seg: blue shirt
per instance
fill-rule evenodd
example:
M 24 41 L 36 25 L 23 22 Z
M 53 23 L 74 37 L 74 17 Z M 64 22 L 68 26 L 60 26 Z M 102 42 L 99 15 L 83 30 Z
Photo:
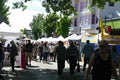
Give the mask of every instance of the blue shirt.
M 93 52 L 93 48 L 90 44 L 86 44 L 83 48 L 83 55 L 84 53 L 86 58 L 90 58 Z

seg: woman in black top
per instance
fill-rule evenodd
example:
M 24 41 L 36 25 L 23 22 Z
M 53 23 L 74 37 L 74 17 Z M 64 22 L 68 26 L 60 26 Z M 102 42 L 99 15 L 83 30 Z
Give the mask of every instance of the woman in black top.
M 116 73 L 115 65 L 110 55 L 110 51 L 108 50 L 110 50 L 108 44 L 105 40 L 102 40 L 99 44 L 99 49 L 100 50 L 96 51 L 95 52 L 92 56 L 90 60 L 89 65 L 84 77 L 84 80 L 88 80 L 89 77 L 88 77 L 90 73 L 90 72 L 92 68 L 92 80 L 111 80 L 111 76 L 113 73 L 116 79 L 117 80 L 118 80 L 117 71 Z

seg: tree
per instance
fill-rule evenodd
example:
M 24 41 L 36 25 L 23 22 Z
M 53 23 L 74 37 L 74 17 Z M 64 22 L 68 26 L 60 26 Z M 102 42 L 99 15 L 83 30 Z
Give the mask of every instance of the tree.
M 23 12 L 27 7 L 26 4 L 25 6 L 23 2 L 16 2 L 14 3 L 13 4 L 13 9 L 20 8 L 22 8 Z
M 45 33 L 47 33 L 48 38 L 49 36 L 53 36 L 52 33 L 56 31 L 57 21 L 59 20 L 59 16 L 57 14 L 53 13 L 49 14 L 46 16 L 46 19 L 44 25 L 44 29 Z
M 65 37 L 68 35 L 68 30 L 69 32 L 68 28 L 69 29 L 71 23 L 70 19 L 67 18 L 72 15 L 72 14 L 77 15 L 77 12 L 73 6 L 71 0 L 44 0 L 42 4 L 43 6 L 44 8 L 45 6 L 46 12 L 50 13 L 54 13 L 57 14 L 55 13 L 59 14 L 60 18 L 59 16 L 59 22 L 57 22 L 56 29 L 56 30 L 59 36 L 60 35 L 61 35 Z
M 43 5 L 46 9 L 47 12 L 51 12 L 51 10 L 50 9 L 52 9 L 53 11 L 60 11 L 63 10 L 63 13 L 66 8 L 68 9 L 73 6 L 71 6 L 71 2 L 72 0 L 45 0 L 43 1 Z M 106 2 L 119 2 L 120 0 L 91 0 L 91 4 L 92 6 L 96 4 L 96 5 L 98 8 L 103 8 L 105 5 Z M 23 7 L 23 4 L 25 7 L 24 2 L 27 2 L 27 1 L 32 1 L 32 0 L 22 0 L 22 3 L 19 1 L 19 2 L 16 2 L 17 4 L 16 8 L 20 8 L 20 7 Z M 86 0 L 86 1 L 89 1 L 89 0 Z M 1 0 L 4 1 L 4 0 Z M 5 1 L 6 1 L 6 0 Z
M 64 14 L 70 14 L 74 8 L 71 6 L 71 1 L 73 0 L 44 0 L 43 3 L 43 7 L 45 7 L 47 12 L 49 13 L 50 12 L 52 11 L 50 10 L 58 12 L 60 11 Z M 99 8 L 104 8 L 106 2 L 119 2 L 120 0 L 91 0 L 91 5 L 89 6 L 94 6 L 95 5 Z M 24 3 L 28 1 L 32 1 L 30 0 L 22 0 L 22 2 L 18 1 L 20 2 L 15 2 L 14 4 L 14 8 L 18 8 L 23 7 L 23 8 L 27 6 L 24 4 Z M 64 10 L 69 9 L 66 11 Z M 68 10 L 72 9 L 71 10 L 71 11 Z M 88 1 L 90 0 L 85 0 Z M 3 1 L 5 0 L 1 0 Z
M 70 15 L 74 13 L 75 14 L 76 14 L 76 10 L 75 9 L 72 5 L 72 4 L 71 0 L 44 0 L 42 4 L 42 6 L 46 8 L 46 12 L 50 13 L 55 12 L 53 13 L 60 12 L 60 14 L 69 16 Z
M 27 33 L 27 31 L 25 27 L 24 29 L 19 30 L 22 32 L 22 33 L 26 35 Z
M 106 2 L 119 2 L 120 0 L 92 0 L 90 7 L 95 5 L 99 8 L 103 9 L 105 5 Z
M 68 36 L 69 28 L 68 28 L 71 24 L 71 18 L 65 17 L 64 15 L 63 19 L 62 17 L 59 23 L 58 21 L 58 25 L 56 30 L 57 30 L 58 35 L 62 35 L 63 37 L 67 37 Z
M 44 15 L 42 14 L 38 14 L 38 15 L 33 17 L 33 20 L 30 24 L 30 26 L 32 30 L 32 32 L 36 40 L 42 36 L 42 34 L 44 26 L 44 20 L 45 22 Z
M 0 14 L 3 18 L 5 23 L 9 24 L 9 20 L 8 17 L 9 13 L 8 10 L 9 12 L 9 7 L 5 5 L 5 4 L 7 0 L 0 0 Z
M 43 7 L 45 7 L 47 12 L 51 12 L 51 10 L 55 12 L 59 12 L 59 10 L 61 14 L 66 15 L 70 15 L 74 12 L 75 15 L 76 13 L 74 7 L 70 4 L 72 4 L 71 1 L 72 0 L 44 0 L 43 3 Z M 9 24 L 8 15 L 9 15 L 8 10 L 9 12 L 9 7 L 4 4 L 8 1 L 6 0 L 0 0 L 0 12 L 2 13 L 0 13 L 3 17 L 4 18 L 6 23 Z M 106 2 L 119 2 L 120 0 L 92 0 L 90 7 L 91 6 L 95 5 L 99 8 L 104 8 Z M 13 8 L 21 8 L 22 7 L 24 11 L 27 7 L 24 3 L 27 3 L 25 2 L 30 1 L 32 0 L 22 0 L 14 3 L 13 4 Z

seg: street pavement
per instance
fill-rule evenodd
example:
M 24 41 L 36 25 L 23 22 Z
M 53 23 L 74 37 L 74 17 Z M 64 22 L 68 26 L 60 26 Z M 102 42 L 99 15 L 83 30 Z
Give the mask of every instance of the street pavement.
M 66 61 L 65 67 L 63 71 L 63 75 L 59 77 L 57 74 L 57 64 L 58 63 L 54 62 L 45 63 L 37 61 L 32 61 L 32 62 L 31 66 L 27 67 L 27 69 L 23 69 L 18 67 L 18 69 L 16 66 L 15 71 L 16 72 L 12 72 L 10 67 L 4 67 L 2 73 L 3 71 L 2 75 L 5 79 L 6 80 L 82 80 L 83 76 L 83 72 L 81 70 L 80 74 L 79 72 L 75 72 L 75 74 L 71 76 L 69 72 L 69 65 Z
M 59 77 L 57 74 L 57 64 L 58 63 L 54 62 L 45 63 L 37 61 L 32 61 L 32 62 L 31 66 L 30 66 L 25 69 L 24 69 L 17 67 L 15 68 L 15 72 L 12 72 L 10 67 L 4 67 L 1 74 L 5 79 L 6 80 L 83 80 L 83 76 L 84 74 L 82 70 L 81 70 L 79 71 L 81 72 L 75 72 L 75 74 L 71 76 L 69 72 L 69 65 L 66 61 L 65 67 L 63 71 L 63 75 Z M 83 68 L 82 67 L 83 63 L 80 63 L 81 67 L 81 69 Z M 114 80 L 116 79 L 112 79 L 110 80 Z

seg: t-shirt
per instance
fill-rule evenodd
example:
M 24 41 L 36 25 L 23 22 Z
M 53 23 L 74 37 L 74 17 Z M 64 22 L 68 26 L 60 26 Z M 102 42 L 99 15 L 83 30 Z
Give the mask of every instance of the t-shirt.
M 57 59 L 58 60 L 65 60 L 67 55 L 67 54 L 65 46 L 57 46 L 55 50 L 56 51 Z
M 28 43 L 28 45 L 27 43 L 25 47 L 26 51 L 27 52 L 32 52 L 33 47 L 32 43 Z
M 55 48 L 54 46 L 49 46 L 50 52 L 51 53 L 53 53 Z
M 86 58 L 90 58 L 93 52 L 93 48 L 90 44 L 86 44 L 83 48 L 83 55 L 84 53 Z

